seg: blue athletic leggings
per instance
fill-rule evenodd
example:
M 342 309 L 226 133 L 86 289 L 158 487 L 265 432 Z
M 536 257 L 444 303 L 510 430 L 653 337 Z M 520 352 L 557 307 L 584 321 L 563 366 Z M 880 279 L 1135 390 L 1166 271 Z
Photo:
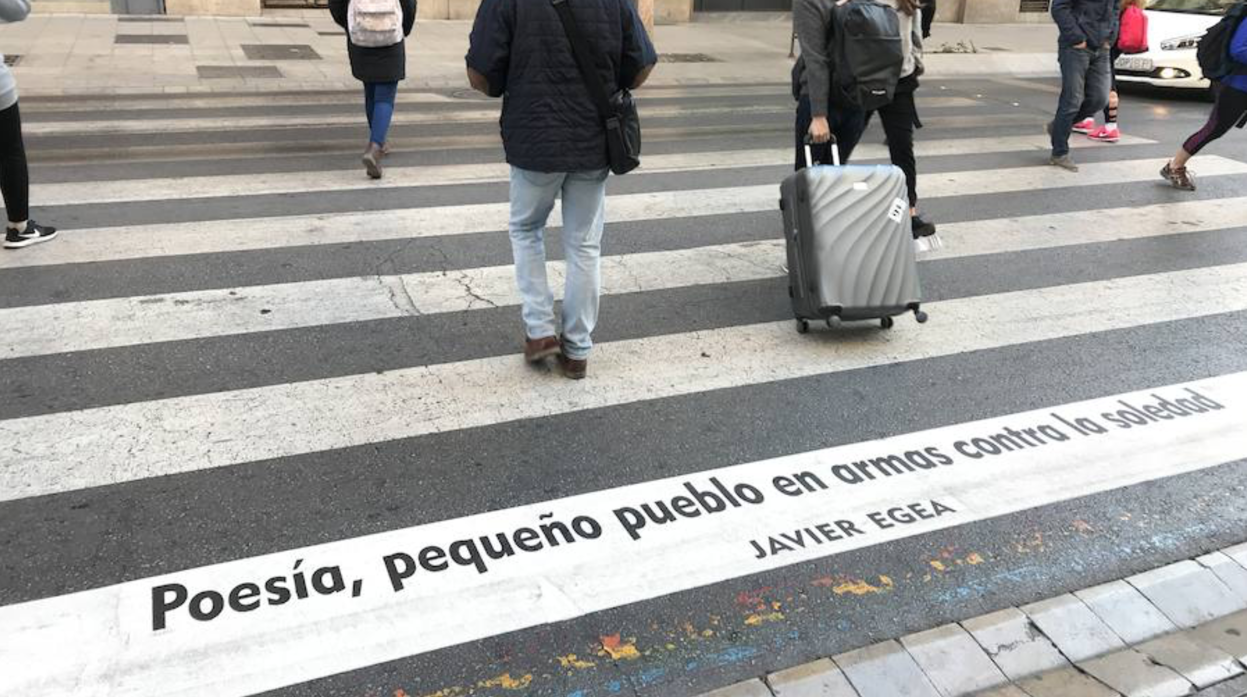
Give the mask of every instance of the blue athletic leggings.
M 398 84 L 397 82 L 366 82 L 364 85 L 366 114 L 370 129 L 370 142 L 380 145 L 385 144 L 393 115 Z

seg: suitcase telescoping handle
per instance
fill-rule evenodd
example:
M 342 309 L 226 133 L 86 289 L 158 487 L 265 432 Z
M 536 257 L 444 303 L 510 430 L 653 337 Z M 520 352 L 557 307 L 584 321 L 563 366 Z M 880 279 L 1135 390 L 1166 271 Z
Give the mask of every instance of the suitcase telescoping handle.
M 841 165 L 840 155 L 836 138 L 832 133 L 828 142 L 832 157 L 832 164 L 837 167 Z M 811 146 L 813 142 L 811 136 L 807 135 L 804 136 L 804 150 L 807 167 L 811 167 L 815 165 Z

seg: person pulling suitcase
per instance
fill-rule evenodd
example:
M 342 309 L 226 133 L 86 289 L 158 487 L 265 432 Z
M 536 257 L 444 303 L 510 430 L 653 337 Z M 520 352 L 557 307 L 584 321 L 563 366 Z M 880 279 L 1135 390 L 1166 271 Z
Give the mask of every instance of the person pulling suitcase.
M 839 156 L 845 163 L 850 159 L 865 126 L 865 112 L 859 108 L 843 104 L 832 104 L 832 81 L 833 17 L 836 5 L 836 0 L 797 0 L 793 12 L 794 28 L 801 45 L 801 55 L 794 66 L 792 74 L 793 95 L 797 100 L 795 132 L 795 170 L 805 168 L 806 138 L 810 139 L 815 147 L 815 153 L 822 162 L 828 160 L 828 145 L 834 135 L 839 147 Z

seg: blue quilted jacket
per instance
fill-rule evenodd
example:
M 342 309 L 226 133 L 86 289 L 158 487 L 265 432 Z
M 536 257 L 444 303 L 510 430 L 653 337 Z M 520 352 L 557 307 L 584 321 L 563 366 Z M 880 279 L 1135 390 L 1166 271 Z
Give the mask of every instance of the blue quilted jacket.
M 566 172 L 600 170 L 608 167 L 604 128 L 576 66 L 573 53 L 557 13 L 549 0 L 483 0 L 477 14 L 466 59 L 467 65 L 488 78 L 491 96 L 503 96 L 501 128 L 508 163 L 525 170 L 544 172 Z M 622 86 L 630 86 L 644 68 L 658 61 L 655 51 L 630 0 L 568 0 L 579 26 L 597 55 L 597 68 L 610 94 Z

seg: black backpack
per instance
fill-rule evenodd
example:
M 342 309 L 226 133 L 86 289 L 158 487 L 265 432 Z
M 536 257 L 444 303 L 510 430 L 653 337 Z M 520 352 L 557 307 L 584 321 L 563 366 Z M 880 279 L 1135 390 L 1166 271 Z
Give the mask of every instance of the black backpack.
M 1221 20 L 1207 31 L 1200 41 L 1197 48 L 1197 60 L 1205 78 L 1211 80 L 1221 80 L 1229 76 L 1247 74 L 1247 65 L 1236 62 L 1231 58 L 1229 50 L 1232 39 L 1247 14 L 1247 2 L 1239 2 L 1229 8 Z
M 870 111 L 889 104 L 893 99 L 904 60 L 897 10 L 872 0 L 850 0 L 845 4 L 837 6 L 833 14 L 832 65 L 832 103 L 840 105 Z

